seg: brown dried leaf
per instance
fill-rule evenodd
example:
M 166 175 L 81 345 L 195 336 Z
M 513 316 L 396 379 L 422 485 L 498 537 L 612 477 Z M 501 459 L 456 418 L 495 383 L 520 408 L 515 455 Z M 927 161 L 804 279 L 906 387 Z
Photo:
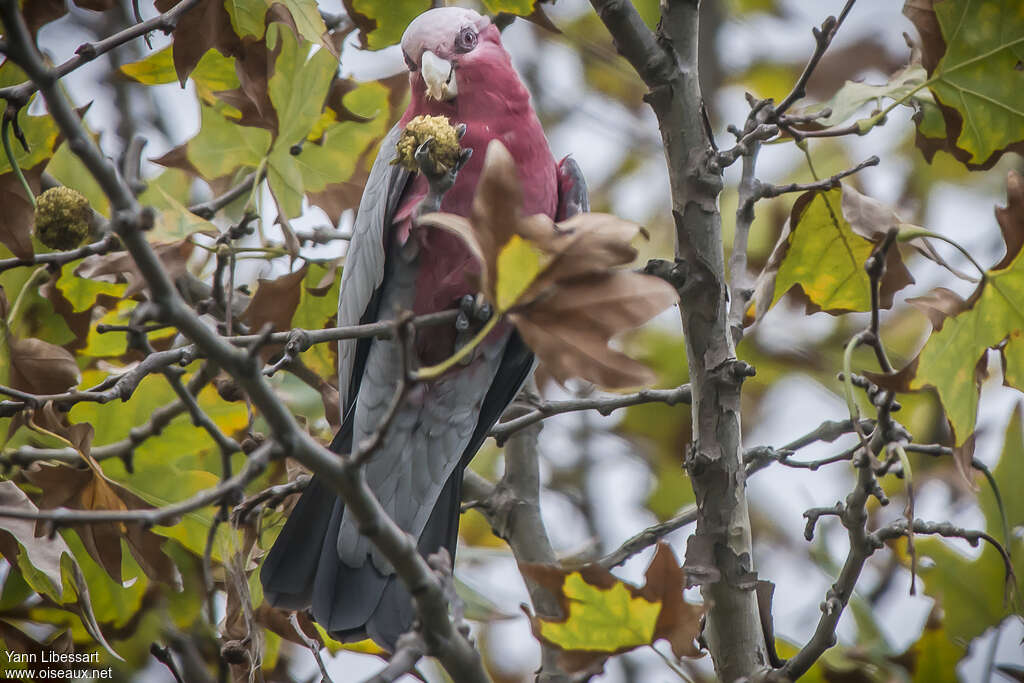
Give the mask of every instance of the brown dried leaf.
M 855 233 L 877 244 L 881 241 L 890 229 L 898 228 L 903 222 L 894 209 L 871 197 L 862 194 L 849 185 L 844 185 L 842 196 L 841 211 Z M 897 244 L 893 244 L 887 252 L 885 272 L 880 289 L 880 302 L 882 307 L 889 308 L 893 305 L 894 293 L 916 282 L 903 261 Z
M 33 0 L 24 4 L 22 10 L 28 28 L 33 38 L 42 26 L 63 16 L 67 13 L 67 4 L 65 0 Z
M 245 41 L 236 54 L 236 71 L 241 87 L 234 91 L 217 93 L 218 97 L 242 111 L 241 124 L 266 128 L 276 135 L 278 128 L 277 114 L 270 100 L 268 83 L 275 57 L 267 48 L 264 41 L 255 42 Z
M 953 291 L 943 287 L 937 287 L 927 294 L 918 297 L 908 298 L 907 302 L 919 309 L 928 317 L 935 331 L 941 330 L 946 318 L 954 316 L 968 309 L 970 304 Z
M 522 216 L 522 197 L 514 159 L 498 140 L 490 142 L 469 219 L 454 214 L 434 213 L 420 217 L 418 226 L 445 229 L 461 237 L 472 254 L 483 264 L 481 289 L 498 311 L 505 311 L 549 373 L 562 382 L 577 376 L 611 389 L 625 388 L 652 382 L 656 377 L 644 366 L 607 346 L 615 334 L 637 327 L 678 300 L 675 289 L 659 278 L 611 269 L 632 262 L 637 252 L 629 243 L 644 230 L 636 224 L 605 214 L 580 214 L 558 225 L 545 215 Z M 514 275 L 502 275 L 498 270 L 499 255 L 504 257 L 506 244 L 525 260 L 512 265 Z M 525 264 L 533 268 L 532 274 L 519 272 Z M 510 244 L 514 237 L 526 239 L 524 243 Z
M 126 252 L 115 252 L 105 255 L 88 256 L 76 270 L 76 274 L 84 278 L 94 279 L 102 275 L 114 275 L 124 277 L 129 284 L 123 297 L 127 298 L 146 289 L 146 282 L 130 254 Z M 175 242 L 160 244 L 154 244 L 153 248 L 172 281 L 187 273 L 187 263 L 194 246 L 187 238 Z
M 535 216 L 523 221 L 520 228 L 522 234 L 552 256 L 531 286 L 523 296 L 523 300 L 528 300 L 544 292 L 559 281 L 600 273 L 615 267 L 629 264 L 637 257 L 637 250 L 630 244 L 637 236 L 646 233 L 641 226 L 609 214 L 597 213 L 580 213 L 558 224 L 555 230 L 543 216 Z
M 548 295 L 510 314 L 510 318 L 551 375 L 561 383 L 572 377 L 579 377 L 607 388 L 618 389 L 648 384 L 655 380 L 655 374 L 644 365 L 608 347 L 609 340 L 616 334 L 641 325 L 677 301 L 676 291 L 660 278 L 624 271 L 611 271 L 561 283 Z
M 975 480 L 975 471 L 972 466 L 975 451 L 977 431 L 968 436 L 961 445 L 953 447 L 952 451 L 953 458 L 957 473 L 961 476 L 971 489 L 976 492 L 980 489 Z
M 488 146 L 472 208 L 470 222 L 478 249 L 478 255 L 482 256 L 484 267 L 484 291 L 494 300 L 494 275 L 497 271 L 497 259 L 500 251 L 518 231 L 522 216 L 522 196 L 514 160 L 506 147 L 497 140 L 493 140 Z
M 234 56 L 242 44 L 231 25 L 230 17 L 222 0 L 199 0 L 198 4 L 180 17 L 173 33 L 173 58 L 175 69 L 182 87 L 204 54 L 211 48 L 215 48 L 227 56 Z M 156 0 L 155 5 L 160 12 L 165 12 L 179 3 L 182 0 Z
M 1007 183 L 1007 207 L 995 207 L 996 218 L 1001 230 L 1006 247 L 1006 252 L 1003 258 L 991 270 L 997 270 L 1007 267 L 1016 257 L 1024 244 L 1024 176 L 1012 169 L 1008 172 Z
M 0 241 L 18 258 L 31 258 L 34 252 L 31 237 L 34 220 L 34 209 L 32 204 L 14 173 L 0 175 L 0 205 L 3 209 L 0 213 Z M 40 179 L 45 162 L 32 169 L 22 171 L 34 195 L 40 192 Z
M 51 465 L 39 464 L 26 471 L 27 478 L 42 489 L 41 509 L 50 509 L 62 506 L 80 510 L 140 510 L 153 509 L 150 505 L 130 491 L 91 469 L 79 469 L 63 465 Z M 180 589 L 181 577 L 174 562 L 162 550 L 165 539 L 140 525 L 111 522 L 75 527 L 87 550 L 115 581 L 121 582 L 121 538 L 125 540 L 131 553 L 145 574 L 152 579 Z
M 71 425 L 65 412 L 60 410 L 51 402 L 47 402 L 41 409 L 34 411 L 28 416 L 30 428 L 49 432 L 63 438 L 74 448 L 86 457 L 90 456 L 94 430 L 91 424 L 84 423 Z M 14 417 L 15 421 L 23 419 L 22 414 Z
M 12 337 L 9 340 L 10 364 L 10 381 L 14 388 L 34 394 L 55 394 L 62 393 L 77 385 L 81 380 L 81 374 L 73 355 L 63 348 L 42 340 L 34 338 L 20 339 Z
M 299 304 L 301 296 L 301 288 L 308 266 L 303 266 L 303 268 L 272 280 L 259 279 L 257 289 L 243 315 L 243 320 L 254 330 L 260 330 L 268 321 L 276 331 L 290 330 L 292 318 Z
M 906 0 L 902 13 L 913 22 L 921 37 L 921 63 L 929 73 L 933 71 L 946 50 L 946 46 L 939 23 L 933 8 L 933 0 Z

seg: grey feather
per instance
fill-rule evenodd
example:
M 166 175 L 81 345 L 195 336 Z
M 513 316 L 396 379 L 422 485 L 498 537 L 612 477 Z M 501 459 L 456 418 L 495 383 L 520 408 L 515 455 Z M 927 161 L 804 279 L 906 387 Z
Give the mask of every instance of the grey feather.
M 397 155 L 396 143 L 402 131 L 396 124 L 382 141 L 378 155 L 371 169 L 354 223 L 341 280 L 337 324 L 343 326 L 360 324 L 375 292 L 382 285 L 385 269 L 385 227 L 397 207 L 410 173 L 401 166 L 391 164 Z M 343 419 L 347 409 L 358 340 L 341 340 L 339 344 L 339 394 Z
M 507 336 L 498 340 L 486 340 L 474 352 L 473 360 L 467 365 L 434 381 L 417 385 L 410 392 L 365 468 L 366 480 L 385 510 L 401 528 L 418 538 L 423 530 L 441 491 L 459 463 L 473 435 L 482 404 L 498 370 Z M 374 432 L 401 379 L 402 367 L 398 345 L 392 340 L 375 340 L 371 345 L 364 368 L 354 412 L 353 443 L 360 443 Z M 411 310 L 415 293 L 418 264 L 416 259 L 393 258 L 390 263 L 386 286 L 380 301 L 379 312 L 382 318 L 392 315 L 394 310 Z M 393 571 L 390 564 L 359 531 L 355 518 L 347 513 L 342 519 L 337 541 L 338 557 L 349 567 L 360 567 L 370 556 L 375 567 L 385 575 Z

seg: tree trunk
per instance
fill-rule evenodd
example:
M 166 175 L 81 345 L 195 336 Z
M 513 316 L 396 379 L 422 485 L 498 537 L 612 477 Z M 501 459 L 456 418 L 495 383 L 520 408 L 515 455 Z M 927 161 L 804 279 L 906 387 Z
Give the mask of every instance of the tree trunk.
M 618 51 L 629 60 L 651 90 L 645 98 L 658 118 L 669 171 L 676 236 L 676 263 L 661 274 L 677 285 L 690 374 L 694 442 L 683 460 L 696 494 L 699 513 L 696 530 L 688 543 L 686 562 L 689 577 L 702 585 L 702 595 L 710 607 L 704 634 L 720 680 L 733 681 L 769 667 L 754 589 L 750 530 L 745 493 L 740 417 L 740 394 L 743 381 L 753 370 L 737 359 L 727 319 L 727 292 L 718 197 L 722 187 L 722 173 L 716 162 L 703 109 L 698 70 L 699 0 L 661 0 L 662 21 L 655 36 L 627 0 L 591 0 L 615 40 Z

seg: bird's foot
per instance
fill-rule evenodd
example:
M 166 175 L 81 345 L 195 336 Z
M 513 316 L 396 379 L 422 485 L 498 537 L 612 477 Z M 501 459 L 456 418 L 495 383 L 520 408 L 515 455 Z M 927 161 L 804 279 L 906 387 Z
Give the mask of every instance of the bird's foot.
M 440 205 L 445 194 L 455 183 L 458 173 L 471 157 L 473 152 L 472 148 L 466 148 L 462 149 L 455 163 L 451 167 L 439 161 L 433 149 L 436 140 L 432 137 L 427 139 L 417 147 L 414 157 L 421 172 L 428 181 L 428 193 L 419 206 L 417 213 L 422 214 L 440 210 Z M 464 136 L 466 129 L 465 124 L 459 124 L 456 128 L 459 139 Z
M 489 320 L 494 312 L 491 305 L 479 295 L 475 296 L 467 294 L 459 302 L 459 312 L 455 320 L 456 333 L 455 348 L 460 348 L 470 341 L 481 325 Z M 465 365 L 471 361 L 472 354 L 461 362 Z

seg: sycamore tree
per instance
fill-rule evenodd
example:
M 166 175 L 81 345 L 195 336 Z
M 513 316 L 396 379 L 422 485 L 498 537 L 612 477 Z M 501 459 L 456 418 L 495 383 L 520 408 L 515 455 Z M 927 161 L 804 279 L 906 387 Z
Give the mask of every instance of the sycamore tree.
M 574 219 L 579 240 L 547 237 L 506 206 L 515 170 L 490 158 L 472 217 L 431 219 L 470 238 L 485 263 L 485 297 L 529 338 L 542 364 L 466 475 L 459 564 L 420 556 L 366 488 L 360 471 L 373 450 L 338 456 L 325 449 L 338 425 L 337 340 L 407 335 L 455 322 L 454 312 L 347 328 L 334 324 L 347 230 L 378 145 L 406 105 L 408 81 L 400 66 L 379 80 L 345 78 L 347 59 L 387 64 L 406 25 L 432 0 L 174 0 L 2 0 L 0 210 L 0 578 L 0 667 L 29 670 L 48 653 L 78 653 L 81 670 L 111 667 L 120 680 L 350 680 L 360 665 L 384 682 L 412 673 L 456 680 L 855 680 L 1024 680 L 1024 659 L 998 642 L 1021 639 L 1018 567 L 1024 557 L 1024 436 L 1019 408 L 1004 431 L 995 405 L 1013 405 L 1024 387 L 1024 181 L 1015 169 L 1024 140 L 1024 10 L 1012 0 L 907 0 L 906 4 L 846 1 L 796 31 L 792 6 L 771 0 L 550 3 L 540 0 L 472 1 L 531 54 L 516 57 L 554 143 L 590 125 L 609 164 L 590 185 L 595 213 Z M 261 562 L 311 472 L 333 485 L 416 596 L 417 623 L 392 655 L 368 642 L 339 644 L 307 615 L 268 607 L 257 578 Z M 784 26 L 802 51 L 797 63 L 750 47 L 747 62 L 730 62 L 719 48 L 747 25 Z M 809 385 L 820 398 L 787 422 L 780 442 L 757 439 Z M 860 12 L 871 10 L 874 35 L 843 39 Z M 951 194 L 964 199 L 953 231 L 941 212 Z M 603 275 L 589 290 L 573 277 L 578 263 Z M 679 311 L 622 336 L 676 299 Z M 559 95 L 567 85 L 543 69 L 568 71 L 576 102 Z M 74 85 L 85 71 L 100 73 L 93 92 Z M 428 379 L 410 358 L 406 386 Z M 602 390 L 646 381 L 652 386 L 627 394 Z M 176 119 L 183 111 L 198 123 L 187 137 Z M 509 568 L 523 584 L 508 598 Z

